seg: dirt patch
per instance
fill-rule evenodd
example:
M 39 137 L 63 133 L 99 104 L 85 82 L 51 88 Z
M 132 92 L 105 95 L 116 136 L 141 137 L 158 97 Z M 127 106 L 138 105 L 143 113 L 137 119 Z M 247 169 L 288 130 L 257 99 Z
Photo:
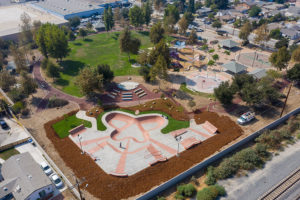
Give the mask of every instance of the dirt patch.
M 78 178 L 86 178 L 88 184 L 87 191 L 96 197 L 102 199 L 115 199 L 117 200 L 131 197 L 143 193 L 160 184 L 170 179 L 180 173 L 188 169 L 214 153 L 222 147 L 242 135 L 242 129 L 227 117 L 223 116 L 218 116 L 216 113 L 206 112 L 195 115 L 196 121 L 198 123 L 208 120 L 217 127 L 220 133 L 206 140 L 202 143 L 180 154 L 180 157 L 174 157 L 167 161 L 148 168 L 132 176 L 124 178 L 115 177 L 107 174 L 87 155 L 81 155 L 80 149 L 68 138 L 60 139 L 57 135 L 52 127 L 53 124 L 63 119 L 63 116 L 55 119 L 44 124 L 47 136 L 52 142 L 55 148 L 68 167 L 70 167 Z M 69 115 L 74 115 L 78 110 L 69 113 Z

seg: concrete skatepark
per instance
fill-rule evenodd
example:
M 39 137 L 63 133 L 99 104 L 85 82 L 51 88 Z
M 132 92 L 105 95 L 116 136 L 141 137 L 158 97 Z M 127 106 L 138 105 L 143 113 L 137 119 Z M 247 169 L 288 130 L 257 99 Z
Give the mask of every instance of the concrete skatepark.
M 162 134 L 161 131 L 168 123 L 168 119 L 164 115 L 152 113 L 153 114 L 134 115 L 119 111 L 113 111 L 106 113 L 102 116 L 102 122 L 108 128 L 104 131 L 97 130 L 97 123 L 95 118 L 86 116 L 85 111 L 79 111 L 76 115 L 78 118 L 91 121 L 92 127 L 83 129 L 75 133 L 70 134 L 71 140 L 84 152 L 91 156 L 98 165 L 108 174 L 119 176 L 130 176 L 158 162 L 162 162 L 211 137 L 216 133 L 217 129 L 207 121 L 205 123 L 198 125 L 191 119 L 190 127 L 174 131 L 167 134 Z

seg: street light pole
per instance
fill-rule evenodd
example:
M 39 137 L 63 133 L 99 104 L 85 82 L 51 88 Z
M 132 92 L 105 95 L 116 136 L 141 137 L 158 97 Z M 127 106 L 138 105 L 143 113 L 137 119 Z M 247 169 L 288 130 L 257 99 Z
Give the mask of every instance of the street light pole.
M 82 136 L 78 135 L 78 139 L 80 144 L 81 154 L 85 154 L 84 153 L 82 146 L 82 143 L 81 142 Z
M 177 148 L 177 152 L 176 156 L 179 157 L 179 142 L 180 142 L 182 138 L 183 137 L 179 136 L 175 138 L 178 144 Z

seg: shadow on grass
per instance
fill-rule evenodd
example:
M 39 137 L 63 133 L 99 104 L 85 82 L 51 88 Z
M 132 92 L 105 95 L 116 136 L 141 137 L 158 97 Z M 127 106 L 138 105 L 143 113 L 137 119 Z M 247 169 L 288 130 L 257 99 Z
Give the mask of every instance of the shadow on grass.
M 35 107 L 39 107 L 38 106 L 41 102 L 43 99 L 43 98 L 33 96 L 30 103 L 32 105 Z
M 111 37 L 115 40 L 118 40 L 120 33 L 116 33 Z
M 74 43 L 75 46 L 82 46 L 82 43 L 78 42 Z
M 82 69 L 85 65 L 84 63 L 80 61 L 65 60 L 61 62 L 60 65 L 62 68 L 62 73 L 66 74 L 67 75 L 74 76 L 78 75 L 80 69 Z
M 145 36 L 149 36 L 149 32 L 147 31 L 141 31 L 137 32 Z
M 59 79 L 55 81 L 55 84 L 61 86 L 65 86 L 69 85 L 69 81 L 64 79 L 59 78 Z
M 86 38 L 83 40 L 86 42 L 92 42 L 93 40 L 94 39 Z

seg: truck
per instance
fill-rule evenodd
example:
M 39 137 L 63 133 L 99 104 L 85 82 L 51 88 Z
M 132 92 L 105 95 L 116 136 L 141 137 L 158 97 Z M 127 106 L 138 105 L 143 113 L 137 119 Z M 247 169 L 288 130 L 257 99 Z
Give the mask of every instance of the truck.
M 255 118 L 255 113 L 250 111 L 249 111 L 245 113 L 244 113 L 238 118 L 237 123 L 241 125 L 243 125 L 249 122 Z

